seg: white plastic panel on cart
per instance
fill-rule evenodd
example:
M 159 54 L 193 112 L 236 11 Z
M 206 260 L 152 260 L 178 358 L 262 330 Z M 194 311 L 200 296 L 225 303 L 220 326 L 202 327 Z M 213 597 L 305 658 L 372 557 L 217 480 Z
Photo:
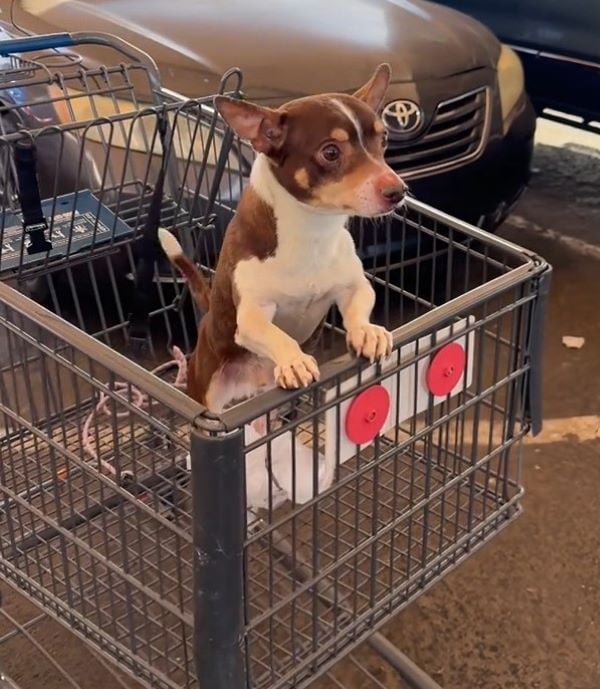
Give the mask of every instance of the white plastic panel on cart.
M 428 409 L 431 397 L 427 380 L 427 374 L 432 360 L 432 356 L 425 356 L 416 365 L 412 365 L 384 379 L 379 383 L 389 394 L 389 411 L 378 434 L 384 434 L 396 425 Z M 457 333 L 464 332 L 474 321 L 473 316 L 435 332 L 435 338 L 430 335 L 420 338 L 418 342 L 418 352 L 421 354 L 430 350 L 434 341 L 437 353 L 440 344 L 446 341 L 456 342 L 465 350 L 466 356 L 465 369 L 448 395 L 433 396 L 433 407 L 438 405 L 449 398 L 455 396 L 472 384 L 474 353 L 474 332 L 466 333 L 460 337 L 456 337 Z M 346 429 L 346 420 L 355 396 L 327 410 L 325 414 L 325 452 L 326 464 L 331 467 L 339 455 L 339 462 L 343 463 L 356 455 L 358 448 L 363 449 L 369 446 L 374 439 L 359 446 L 348 437 Z M 415 355 L 417 343 L 413 342 L 401 347 L 382 367 L 383 372 L 397 367 L 398 355 L 402 363 Z M 326 393 L 326 402 L 332 402 L 338 396 L 346 393 L 359 385 L 359 377 L 355 376 L 343 382 L 339 388 L 335 387 Z M 374 378 L 377 366 L 370 366 L 363 371 L 360 379 L 362 383 Z

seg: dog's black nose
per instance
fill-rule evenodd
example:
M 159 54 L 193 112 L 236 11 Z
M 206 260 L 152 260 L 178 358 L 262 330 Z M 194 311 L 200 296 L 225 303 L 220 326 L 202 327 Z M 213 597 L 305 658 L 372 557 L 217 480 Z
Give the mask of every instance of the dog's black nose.
M 400 203 L 404 197 L 406 193 L 406 186 L 402 184 L 398 184 L 385 187 L 381 190 L 382 196 L 388 201 L 396 205 Z

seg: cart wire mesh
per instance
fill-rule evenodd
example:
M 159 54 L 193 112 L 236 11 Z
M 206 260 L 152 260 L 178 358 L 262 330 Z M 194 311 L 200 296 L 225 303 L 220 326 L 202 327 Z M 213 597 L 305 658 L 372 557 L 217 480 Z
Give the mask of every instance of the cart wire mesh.
M 43 53 L 34 59 L 10 58 L 13 69 L 0 84 L 0 174 L 3 180 L 0 231 L 0 279 L 12 279 L 33 297 L 112 345 L 127 336 L 129 302 L 140 254 L 140 243 L 163 166 L 167 169 L 164 190 L 161 194 L 160 224 L 179 233 L 188 252 L 195 253 L 195 242 L 213 244 L 204 248 L 216 256 L 225 223 L 239 196 L 246 164 L 231 133 L 225 131 L 212 106 L 212 98 L 185 101 L 162 91 L 151 58 L 134 62 L 86 66 L 79 60 Z M 24 152 L 35 161 L 28 178 L 36 180 L 41 203 L 41 223 L 48 225 L 43 238 L 51 245 L 50 250 L 29 251 L 32 232 L 23 234 L 24 210 L 19 185 L 18 162 Z M 221 82 L 220 91 L 238 95 L 242 76 L 233 69 Z M 188 350 L 193 336 L 180 317 L 175 324 L 165 317 L 162 330 L 170 339 L 174 328 L 182 329 Z M 81 42 L 99 42 L 96 36 L 83 35 Z M 116 54 L 135 50 L 127 44 Z M 167 312 L 167 304 L 158 304 L 157 309 Z
M 130 676 L 116 670 L 112 662 L 84 644 L 72 631 L 66 629 L 50 616 L 44 609 L 33 603 L 15 589 L 7 587 L 2 591 L 0 611 L 0 689 L 38 689 L 42 686 L 46 689 L 136 689 L 141 686 Z M 336 665 L 314 688 L 333 687 L 337 689 L 406 689 L 406 685 L 396 668 L 381 655 L 365 645 Z
M 378 297 L 374 320 L 394 332 L 394 353 L 388 362 L 371 366 L 348 357 L 338 314 L 333 309 L 315 349 L 322 381 L 297 394 L 272 390 L 213 416 L 172 384 L 186 371 L 169 364 L 175 346 L 191 352 L 199 316 L 186 289 L 166 263 L 157 262 L 147 299 L 150 305 L 146 348 L 129 337 L 129 316 L 139 257 L 139 242 L 163 163 L 168 170 L 161 196 L 161 223 L 175 232 L 209 277 L 214 270 L 223 233 L 248 171 L 244 148 L 218 119 L 207 100 L 147 102 L 158 93 L 148 65 L 85 68 L 78 63 L 56 72 L 31 60 L 18 79 L 55 91 L 40 100 L 61 116 L 53 125 L 4 132 L 0 139 L 0 159 L 5 179 L 19 181 L 13 165 L 18 142 L 33 143 L 40 161 L 47 141 L 53 140 L 50 175 L 37 170 L 52 251 L 30 255 L 23 243 L 3 252 L 0 281 L 0 575 L 148 687 L 244 686 L 259 689 L 306 686 L 359 646 L 381 625 L 505 527 L 519 513 L 522 494 L 520 444 L 526 432 L 539 426 L 540 347 L 549 270 L 541 259 L 412 200 L 398 213 L 377 222 L 353 222 L 351 229 Z M 387 399 L 387 414 L 377 419 L 378 432 L 358 443 L 348 419 L 375 389 Z M 437 395 L 428 387 L 431 368 L 448 347 L 459 348 L 458 373 L 442 371 L 454 385 Z M 19 194 L 4 193 L 0 237 L 4 246 L 19 214 Z M 349 659 L 367 688 L 383 686 L 359 651 Z M 239 92 L 239 74 L 231 73 L 221 90 Z M 73 159 L 75 172 L 66 190 L 57 186 Z M 336 670 L 322 681 L 341 687 Z M 133 70 L 144 86 L 134 89 Z
M 251 687 L 299 687 L 345 652 L 363 641 L 397 612 L 503 528 L 521 511 L 521 440 L 531 427 L 532 404 L 539 364 L 535 350 L 541 338 L 540 275 L 547 275 L 544 264 L 502 243 L 470 236 L 442 215 L 413 203 L 403 214 L 376 228 L 360 227 L 359 245 L 369 232 L 382 233 L 388 247 L 400 233 L 403 248 L 413 243 L 412 263 L 397 255 L 398 267 L 394 271 L 390 254 L 366 267 L 378 294 L 377 322 L 394 331 L 395 352 L 383 366 L 358 365 L 344 356 L 323 366 L 321 382 L 308 393 L 286 394 L 274 390 L 223 413 L 222 421 L 229 430 L 242 427 L 249 531 L 244 543 L 244 596 L 246 672 Z M 390 411 L 381 431 L 367 442 L 354 440 L 348 422 L 353 406 L 375 388 L 387 390 Z M 435 396 L 426 388 L 436 357 L 457 344 L 463 352 L 465 369 L 451 389 Z M 334 313 L 322 341 L 322 361 L 344 348 L 344 336 Z M 251 428 L 257 421 L 268 427 L 260 438 Z
M 309 392 L 290 396 L 275 391 L 225 412 L 222 423 L 233 428 L 248 428 L 253 420 L 274 411 L 278 417 L 265 435 L 246 442 L 247 534 L 244 538 L 244 641 L 249 687 L 298 686 L 321 672 L 518 515 L 521 494 L 519 443 L 529 427 L 526 407 L 538 289 L 536 270 L 525 262 L 510 269 L 511 253 L 498 257 L 468 241 L 456 253 L 462 265 L 433 297 L 431 284 L 414 283 L 417 299 L 392 309 L 389 278 L 381 286 L 382 322 L 395 328 L 397 346 L 390 368 L 373 372 L 346 358 L 323 366 L 323 382 Z M 3 573 L 121 662 L 151 686 L 195 686 L 193 621 L 194 595 L 193 497 L 189 482 L 187 433 L 203 411 L 185 396 L 64 321 L 56 319 L 18 293 L 2 288 L 1 322 L 9 356 L 2 369 L 2 412 L 4 417 L 1 540 Z M 366 448 L 355 448 L 344 461 L 334 442 L 332 481 L 321 485 L 328 432 L 341 439 L 342 403 L 375 382 L 399 381 L 431 353 L 431 343 L 421 342 L 422 352 L 402 350 L 410 344 L 415 312 L 434 320 L 434 331 L 472 347 L 473 374 L 457 394 L 401 421 L 394 417 L 389 429 Z M 488 297 L 473 297 L 466 317 L 448 317 L 456 331 L 449 336 L 436 314 L 473 280 L 478 285 L 488 270 Z M 91 426 L 98 459 L 92 462 L 83 449 L 82 421 L 95 406 L 100 393 L 108 396 L 111 415 L 95 417 Z M 427 211 L 411 209 L 403 216 L 389 220 L 421 233 L 431 226 Z M 326 361 L 340 343 L 334 316 L 321 344 L 320 357 Z M 281 441 L 288 433 L 295 439 L 287 456 L 290 479 L 287 488 L 281 474 Z M 497 292 L 492 281 L 517 271 L 517 283 Z M 232 512 L 232 492 L 218 495 L 226 512 Z M 142 390 L 147 400 L 143 409 L 135 405 L 136 390 Z M 99 460 L 115 467 L 115 475 L 107 475 Z M 217 487 L 206 475 L 204 493 Z M 259 488 L 252 487 L 262 461 Z M 219 533 L 217 523 L 204 528 Z
M 122 689 L 135 689 L 140 686 L 131 678 L 116 670 L 112 663 L 90 648 L 86 648 L 76 636 L 57 622 L 41 608 L 29 601 L 15 589 L 6 586 L 2 591 L 0 610 L 0 688 L 5 689 L 39 689 L 40 685 L 48 689 L 100 689 L 111 687 Z

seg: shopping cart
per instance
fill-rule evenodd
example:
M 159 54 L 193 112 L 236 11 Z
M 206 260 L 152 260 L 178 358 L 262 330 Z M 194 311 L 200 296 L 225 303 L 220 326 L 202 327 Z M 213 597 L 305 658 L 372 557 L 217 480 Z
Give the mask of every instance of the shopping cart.
M 157 220 L 175 233 L 210 275 L 225 225 L 248 170 L 243 148 L 217 118 L 208 100 L 181 100 L 163 90 L 151 59 L 116 39 L 95 35 L 53 36 L 52 47 L 93 42 L 121 54 L 101 66 L 36 55 L 25 60 L 16 54 L 49 46 L 28 38 L 0 48 L 15 62 L 6 82 L 50 88 L 48 101 L 63 118 L 47 126 L 2 134 L 0 148 L 4 178 L 14 180 L 14 193 L 4 194 L 2 231 L 21 243 L 0 264 L 0 406 L 4 426 L 0 440 L 0 574 L 106 657 L 112 659 L 149 688 L 272 689 L 307 686 L 366 641 L 359 653 L 377 652 L 413 687 L 430 689 L 438 686 L 377 632 L 380 627 L 519 515 L 522 495 L 520 445 L 526 433 L 540 430 L 541 346 L 550 270 L 542 258 L 412 200 L 397 214 L 377 223 L 355 223 L 358 246 L 376 247 L 364 267 L 377 292 L 376 320 L 394 331 L 394 354 L 386 364 L 370 365 L 347 356 L 339 317 L 332 311 L 318 348 L 322 381 L 295 393 L 272 390 L 214 416 L 179 390 L 186 364 L 175 345 L 189 351 L 198 317 L 186 288 L 162 262 L 152 238 Z M 20 147 L 38 150 L 47 137 L 58 137 L 56 167 L 64 162 L 67 135 L 77 147 L 77 171 L 70 189 L 39 198 L 45 225 L 36 240 L 53 244 L 30 252 L 32 229 L 21 215 Z M 369 686 L 382 686 L 356 654 L 349 656 Z M 240 77 L 235 70 L 225 78 L 221 89 L 239 95 Z M 265 435 L 253 430 L 257 418 L 267 423 Z M 341 686 L 333 669 L 325 685 Z M 78 223 L 87 237 L 75 244 Z M 83 195 L 91 205 L 78 207 Z

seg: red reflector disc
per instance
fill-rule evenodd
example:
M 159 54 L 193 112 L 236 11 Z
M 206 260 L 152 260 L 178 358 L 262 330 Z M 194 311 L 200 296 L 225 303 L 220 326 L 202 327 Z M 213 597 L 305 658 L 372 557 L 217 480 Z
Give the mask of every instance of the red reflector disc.
M 345 431 L 349 440 L 358 445 L 367 444 L 375 438 L 384 426 L 390 411 L 390 396 L 387 390 L 381 385 L 375 385 L 365 390 L 356 396 L 348 408 L 345 421 Z
M 427 376 L 426 380 L 429 391 L 436 396 L 445 396 L 452 392 L 459 381 L 464 372 L 466 363 L 466 358 L 465 351 L 461 345 L 455 342 L 442 347 L 433 357 L 427 372 Z

